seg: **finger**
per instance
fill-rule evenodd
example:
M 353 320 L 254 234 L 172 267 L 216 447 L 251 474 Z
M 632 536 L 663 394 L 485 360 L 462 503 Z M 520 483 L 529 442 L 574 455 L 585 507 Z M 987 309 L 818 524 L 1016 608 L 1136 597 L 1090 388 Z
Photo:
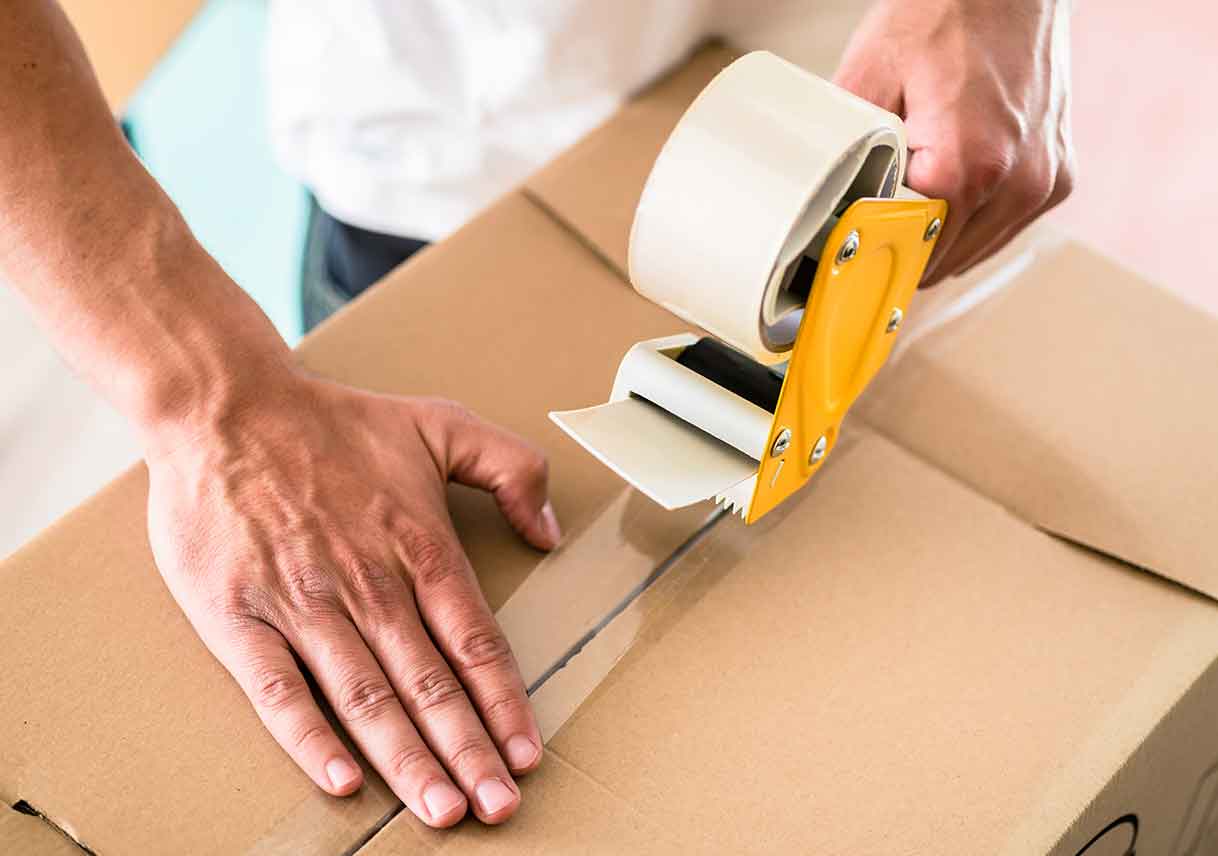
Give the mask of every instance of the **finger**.
M 1002 248 L 1017 232 L 1022 225 L 1032 221 L 1044 210 L 1054 192 L 1054 179 L 1047 173 L 1050 168 L 1033 159 L 1022 164 L 996 192 L 989 202 L 976 213 L 949 254 L 943 258 L 938 273 L 949 276 L 960 273 Z
M 835 84 L 881 108 L 897 115 L 901 114 L 903 110 L 902 76 L 894 73 L 883 63 L 877 61 L 874 56 L 867 57 L 848 52 L 832 79 Z
M 424 822 L 435 827 L 450 827 L 464 816 L 467 805 L 464 795 L 456 788 L 408 718 L 393 689 L 360 635 L 347 618 L 336 612 L 329 616 L 316 615 L 290 633 L 290 639 L 352 739 L 401 801 Z
M 895 71 L 887 57 L 877 53 L 874 46 L 874 30 L 866 19 L 856 30 L 848 44 L 833 78 L 835 84 L 890 112 L 900 115 L 903 109 L 903 85 L 904 75 Z
M 945 163 L 946 157 L 938 151 L 930 149 L 922 149 L 911 152 L 906 179 L 911 188 L 930 198 L 944 198 L 948 203 L 948 212 L 934 250 L 925 270 L 921 287 L 931 287 L 943 278 L 938 274 L 939 264 L 963 232 L 979 203 L 975 200 L 966 199 L 962 191 L 960 178 L 952 171 L 953 167 Z
M 1073 174 L 1067 169 L 1059 172 L 1055 181 L 1053 190 L 1044 204 L 1038 209 L 1027 214 L 1004 230 L 988 245 L 979 252 L 962 262 L 959 268 L 959 274 L 967 273 L 971 268 L 997 253 L 1034 222 L 1068 198 L 1073 189 Z
M 534 546 L 543 549 L 553 549 L 561 539 L 561 531 L 552 506 L 548 500 L 548 465 L 543 454 L 532 445 L 516 435 L 458 406 L 442 409 L 441 440 L 446 450 L 450 478 L 460 483 L 479 488 L 492 493 L 503 515 L 518 533 Z
M 971 221 L 988 202 L 1010 173 L 1014 156 L 1001 147 L 987 148 L 970 146 L 963 135 L 955 134 L 946 141 L 914 151 L 911 155 L 906 179 L 910 187 L 928 197 L 945 199 L 949 206 L 947 217 L 923 279 L 923 286 L 933 285 L 944 277 L 943 262 L 949 257 L 956 243 L 969 229 Z
M 269 625 L 257 619 L 242 619 L 233 632 L 223 634 L 209 646 L 238 682 L 268 731 L 299 767 L 320 787 L 332 795 L 342 796 L 354 793 L 362 783 L 362 772 L 319 708 L 283 636 Z
M 443 521 L 417 530 L 403 539 L 401 546 L 403 559 L 413 578 L 417 605 L 435 643 L 463 686 L 490 735 L 510 765 L 526 769 L 537 764 L 543 744 L 524 685 L 510 647 L 490 611 L 450 523 Z M 531 747 L 538 754 L 530 765 L 525 759 Z
M 524 736 L 509 736 L 502 750 L 493 743 L 458 678 L 441 655 L 424 628 L 409 584 L 396 574 L 392 583 L 376 583 L 376 592 L 362 592 L 353 599 L 351 615 L 390 680 L 399 699 L 430 747 L 472 802 L 476 815 L 485 822 L 498 823 L 509 818 L 520 801 L 505 760 L 514 772 L 526 772 L 540 761 L 540 746 Z

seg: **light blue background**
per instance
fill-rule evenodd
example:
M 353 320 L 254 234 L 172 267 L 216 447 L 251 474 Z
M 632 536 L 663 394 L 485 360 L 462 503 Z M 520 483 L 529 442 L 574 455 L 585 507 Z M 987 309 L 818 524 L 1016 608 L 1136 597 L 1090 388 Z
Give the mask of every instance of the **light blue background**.
M 210 0 L 129 103 L 125 118 L 136 150 L 185 215 L 196 235 L 227 271 L 257 301 L 291 345 L 300 338 L 299 269 L 307 211 L 307 197 L 302 187 L 279 169 L 274 160 L 268 138 L 264 57 L 266 8 L 264 0 Z

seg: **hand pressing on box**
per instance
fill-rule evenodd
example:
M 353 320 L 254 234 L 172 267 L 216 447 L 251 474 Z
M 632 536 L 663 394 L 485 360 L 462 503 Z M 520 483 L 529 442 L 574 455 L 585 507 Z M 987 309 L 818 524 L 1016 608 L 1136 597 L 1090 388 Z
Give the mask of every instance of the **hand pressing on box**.
M 200 636 L 241 685 L 270 732 L 313 781 L 332 795 L 350 794 L 361 785 L 361 772 L 323 714 L 303 676 L 309 672 L 350 736 L 401 800 L 428 825 L 448 827 L 472 808 L 483 822 L 499 823 L 513 814 L 521 798 L 512 776 L 538 765 L 541 739 L 513 656 L 485 601 L 448 516 L 445 485 L 450 479 L 491 491 L 509 522 L 536 548 L 551 549 L 560 536 L 548 504 L 545 461 L 534 447 L 449 402 L 373 395 L 306 375 L 266 317 L 195 240 L 183 218 L 137 160 L 108 110 L 82 50 L 61 10 L 49 0 L 18 0 L 7 5 L 0 43 L 0 278 L 15 286 L 64 357 L 137 426 L 150 474 L 149 533 L 159 569 Z
M 950 211 L 923 284 L 929 286 L 948 276 L 959 274 L 998 251 L 1027 225 L 1066 198 L 1073 187 L 1074 157 L 1069 117 L 1069 3 L 1062 0 L 932 0 L 916 3 L 882 0 L 872 8 L 852 38 L 834 79 L 838 84 L 905 119 L 910 153 L 906 183 L 923 194 L 948 200 Z
M 505 517 L 529 543 L 546 550 L 558 543 L 559 531 L 546 497 L 546 461 L 533 447 L 448 401 L 378 396 L 287 371 L 267 379 L 257 396 L 195 422 L 169 446 L 154 442 L 147 460 L 150 475 L 149 530 L 158 568 L 205 643 L 237 680 L 271 734 L 318 786 L 335 795 L 349 794 L 360 786 L 361 773 L 315 702 L 300 665 L 307 669 L 360 750 L 413 813 L 432 826 L 450 826 L 466 814 L 467 800 L 481 821 L 497 824 L 513 814 L 520 798 L 512 777 L 538 765 L 543 745 L 513 655 L 483 597 L 445 506 L 448 479 L 492 491 Z

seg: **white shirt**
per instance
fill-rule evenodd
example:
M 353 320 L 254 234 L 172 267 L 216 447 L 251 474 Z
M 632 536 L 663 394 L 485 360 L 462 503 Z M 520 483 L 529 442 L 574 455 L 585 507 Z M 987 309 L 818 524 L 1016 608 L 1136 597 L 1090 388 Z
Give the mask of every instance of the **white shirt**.
M 685 58 L 712 30 L 716 0 L 296 0 L 272 0 L 269 57 L 272 137 L 284 166 L 313 190 L 322 206 L 336 218 L 372 230 L 430 240 L 441 238 L 607 117 L 630 95 Z

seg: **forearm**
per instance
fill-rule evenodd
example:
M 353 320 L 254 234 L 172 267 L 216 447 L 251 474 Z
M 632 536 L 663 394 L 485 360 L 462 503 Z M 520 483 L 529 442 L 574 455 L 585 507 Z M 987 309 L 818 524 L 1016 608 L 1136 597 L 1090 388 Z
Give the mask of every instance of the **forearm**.
M 55 3 L 45 0 L 15 0 L 8 5 L 0 45 L 0 279 L 17 288 L 64 357 L 137 425 L 146 439 L 167 426 L 185 426 L 194 420 L 219 418 L 243 398 L 254 377 L 288 364 L 288 350 L 267 319 L 194 239 L 180 214 L 133 154 L 109 112 L 78 40 Z

